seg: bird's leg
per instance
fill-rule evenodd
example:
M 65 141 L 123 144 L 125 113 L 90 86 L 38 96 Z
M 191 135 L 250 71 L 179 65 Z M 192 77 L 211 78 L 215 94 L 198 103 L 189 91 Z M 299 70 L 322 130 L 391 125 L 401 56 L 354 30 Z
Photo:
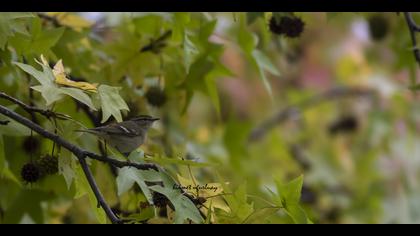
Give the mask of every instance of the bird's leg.
M 130 153 L 123 153 L 121 152 L 125 158 L 126 158 L 128 163 L 132 163 L 131 162 L 129 158 Z

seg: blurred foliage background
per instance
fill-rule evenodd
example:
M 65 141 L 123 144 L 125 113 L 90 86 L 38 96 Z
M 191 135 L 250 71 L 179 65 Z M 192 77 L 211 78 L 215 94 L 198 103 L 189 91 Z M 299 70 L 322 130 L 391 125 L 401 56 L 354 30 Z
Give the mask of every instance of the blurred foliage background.
M 304 175 L 300 203 L 312 223 L 420 223 L 420 172 L 419 125 L 420 107 L 415 89 L 419 68 L 413 54 L 409 30 L 403 14 L 394 13 L 166 13 L 39 13 L 16 15 L 0 14 L 0 90 L 29 104 L 47 108 L 39 92 L 29 89 L 37 82 L 11 62 L 19 62 L 38 67 L 34 60 L 42 54 L 54 65 L 60 58 L 70 79 L 121 87 L 119 93 L 129 107 L 130 112 L 122 111 L 124 118 L 146 113 L 161 118 L 150 132 L 142 151 L 164 158 L 157 162 L 167 169 L 171 174 L 204 184 L 209 183 L 225 184 L 223 196 L 218 197 L 220 208 L 215 210 L 212 223 L 290 223 L 294 221 L 283 211 L 266 211 L 270 205 L 278 183 L 285 183 Z M 65 150 L 56 151 L 59 161 L 59 173 L 30 184 L 23 182 L 21 175 L 22 166 L 51 152 L 54 143 L 33 134 L 39 145 L 29 145 L 30 131 L 12 122 L 0 128 L 0 223 L 99 223 L 86 194 L 80 192 L 80 178 L 74 158 Z M 91 167 L 102 192 L 110 205 L 120 213 L 142 222 L 157 223 L 172 222 L 154 211 L 146 213 L 140 205 L 146 199 L 136 185 L 118 195 L 118 171 L 105 164 L 91 161 Z M 87 127 L 102 125 L 100 113 L 66 97 L 53 105 L 54 110 L 68 115 Z M 72 132 L 81 126 L 73 121 L 59 121 L 58 133 L 88 150 L 99 152 L 96 138 Z M 302 19 L 303 27 L 296 37 L 281 33 L 282 27 L 296 27 L 288 30 L 299 31 L 300 26 L 289 23 L 284 26 L 272 25 L 273 16 L 279 25 L 282 17 Z M 50 131 L 55 129 L 50 121 L 37 117 L 37 122 Z M 190 160 L 204 165 L 186 165 L 182 160 Z M 420 14 L 413 14 L 414 19 L 420 20 Z M 0 104 L 11 106 L 3 99 Z M 22 115 L 20 108 L 13 107 Z M 227 205 L 230 211 L 222 210 Z

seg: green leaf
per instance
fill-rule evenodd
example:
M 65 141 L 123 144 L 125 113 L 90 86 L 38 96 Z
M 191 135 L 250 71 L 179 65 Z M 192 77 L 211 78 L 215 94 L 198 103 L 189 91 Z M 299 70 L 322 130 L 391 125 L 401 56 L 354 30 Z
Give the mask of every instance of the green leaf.
M 289 215 L 296 224 L 306 224 L 310 223 L 310 222 L 305 212 L 301 207 L 300 205 L 296 204 L 289 204 L 285 209 L 286 213 Z
M 277 189 L 280 197 L 279 201 L 280 200 L 286 212 L 292 219 L 296 223 L 301 224 L 305 223 L 305 224 L 310 222 L 305 212 L 299 204 L 301 195 L 301 191 L 303 184 L 303 174 L 297 178 L 293 180 L 286 184 L 283 184 L 278 181 L 276 183 Z
M 215 79 L 214 77 L 206 76 L 205 78 L 205 82 L 207 87 L 207 91 L 219 117 L 220 117 L 221 113 L 219 96 Z
M 248 30 L 242 19 L 238 34 L 238 43 L 241 48 L 245 54 L 247 58 L 258 73 L 270 97 L 273 99 L 271 86 L 265 74 L 265 70 L 269 71 L 275 75 L 279 75 L 279 73 L 275 67 L 265 55 L 261 52 L 255 48 L 258 42 L 257 36 Z
M 247 12 L 246 15 L 246 20 L 248 25 L 252 24 L 254 22 L 259 18 L 261 17 L 262 19 L 264 16 L 264 12 Z
M 31 51 L 36 54 L 40 54 L 45 53 L 56 44 L 63 34 L 65 29 L 66 28 L 62 27 L 60 28 L 48 29 L 42 32 L 32 39 L 31 47 Z
M 233 195 L 225 195 L 224 198 L 229 206 L 231 210 L 230 215 L 230 217 L 235 218 L 237 221 L 242 222 L 246 220 L 248 216 L 250 216 L 254 211 L 254 207 L 253 203 L 248 203 L 248 199 L 246 189 L 246 185 L 247 184 L 243 183 L 236 189 Z M 225 185 L 221 182 L 225 191 L 227 191 L 227 189 Z
M 128 191 L 132 187 L 134 183 L 137 183 L 140 188 L 145 196 L 149 203 L 153 204 L 152 195 L 145 181 L 154 182 L 160 181 L 160 175 L 158 175 L 156 171 L 150 170 L 139 170 L 134 168 L 128 167 L 120 168 L 118 172 L 117 183 L 117 191 L 119 196 Z
M 33 67 L 29 65 L 17 62 L 12 63 L 18 66 L 18 67 L 27 73 L 31 75 L 42 85 L 50 85 L 53 83 L 54 79 L 54 77 L 50 77 L 50 75 L 45 73 L 45 71 L 43 72 L 37 70 Z
M 177 12 L 173 13 L 173 20 L 172 29 L 173 27 L 172 39 L 173 41 L 179 43 L 183 41 L 184 39 L 185 32 L 185 28 L 190 21 L 191 17 L 191 14 L 188 12 Z
M 188 74 L 190 70 L 190 67 L 194 59 L 194 56 L 198 54 L 198 50 L 194 44 L 189 38 L 188 34 L 185 32 L 183 43 L 184 57 L 184 64 L 187 75 Z
M 127 105 L 124 100 L 123 100 L 119 94 L 119 90 L 122 89 L 118 87 L 114 87 L 106 85 L 100 85 L 98 88 L 98 93 L 100 98 L 102 111 L 103 115 L 101 123 L 102 122 L 103 123 L 108 120 L 111 115 L 119 122 L 123 121 L 122 120 L 121 110 L 125 110 L 129 111 L 129 109 Z
M 242 24 L 239 30 L 238 35 L 238 39 L 237 37 L 238 43 L 241 48 L 245 53 L 246 54 L 250 55 L 255 48 L 258 42 L 258 37 L 249 30 L 247 29 L 245 24 Z
M 168 175 L 162 171 L 160 171 L 164 187 L 157 185 L 152 186 L 149 188 L 164 195 L 170 200 L 173 205 L 175 209 L 175 213 L 174 222 L 176 224 L 180 224 L 185 222 L 185 220 L 189 219 L 196 223 L 203 223 L 204 221 L 200 213 L 196 207 L 191 201 L 191 200 L 180 192 L 181 191 L 173 188 L 173 187 L 176 182 Z
M 38 224 L 45 223 L 44 220 L 43 208 L 41 207 L 41 203 L 52 199 L 54 195 L 43 191 L 37 190 L 24 189 L 16 196 L 13 202 L 7 209 L 4 215 L 4 221 L 1 223 L 10 224 L 14 224 L 19 223 L 24 215 L 28 215 L 34 222 Z
M 277 181 L 276 180 L 276 185 L 281 198 L 283 202 L 284 202 L 288 205 L 289 204 L 298 204 L 300 200 L 301 195 L 301 191 L 303 183 L 303 175 L 300 175 L 299 177 L 295 179 L 284 185 Z
M 59 89 L 61 92 L 70 96 L 77 100 L 86 105 L 93 110 L 97 110 L 93 104 L 91 98 L 85 93 L 81 90 L 76 88 L 71 88 L 61 87 L 63 88 L 59 88 Z
M 39 85 L 37 86 L 32 86 L 31 88 L 41 93 L 42 97 L 44 98 L 46 102 L 46 106 L 50 106 L 55 102 L 63 98 L 63 95 L 58 87 L 51 85 L 47 85 L 41 86 L 43 85 Z
M 252 53 L 252 54 L 255 59 L 255 60 L 260 68 L 269 72 L 274 75 L 279 76 L 280 76 L 280 73 L 270 60 L 262 51 L 255 49 Z
M 341 13 L 339 12 L 328 12 L 326 13 L 327 15 L 327 22 L 329 22 L 335 18 Z
M 214 68 L 215 64 L 211 61 L 210 61 L 206 55 L 204 55 L 197 59 L 193 64 L 188 74 L 185 82 L 188 87 L 193 90 L 196 89 L 202 89 L 204 92 L 205 84 L 205 76 Z
M 71 186 L 75 177 L 74 166 L 75 168 L 75 161 L 71 152 L 66 149 L 62 149 L 61 152 L 60 156 L 58 159 L 58 161 L 59 173 L 62 174 L 65 180 L 68 190 Z
M 266 208 L 261 208 L 256 210 L 249 215 L 246 220 L 242 222 L 245 224 L 250 224 L 261 223 L 265 223 L 265 221 L 266 219 L 274 214 L 279 211 L 280 207 L 264 207 Z
M 0 50 L 4 50 L 5 46 L 8 41 L 9 37 L 13 36 L 15 31 L 21 31 L 21 29 L 25 29 L 22 22 L 15 21 L 24 18 L 33 17 L 33 14 L 29 13 L 11 12 L 2 12 L 0 15 Z

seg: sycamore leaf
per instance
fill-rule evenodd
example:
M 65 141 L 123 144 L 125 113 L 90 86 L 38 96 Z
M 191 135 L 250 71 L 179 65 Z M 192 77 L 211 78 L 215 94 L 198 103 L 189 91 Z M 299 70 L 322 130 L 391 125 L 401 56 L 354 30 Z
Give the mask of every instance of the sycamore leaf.
M 307 216 L 305 211 L 303 209 L 299 204 L 289 204 L 285 209 L 286 212 L 292 219 L 296 224 L 306 224 L 310 223 L 310 221 Z
M 117 182 L 117 190 L 119 196 L 128 191 L 133 185 L 135 182 L 139 186 L 149 203 L 153 205 L 152 195 L 145 181 L 152 182 L 156 182 L 160 181 L 160 177 L 156 171 L 152 170 L 140 170 L 133 168 L 127 167 L 119 169 L 118 173 Z
M 198 211 L 195 205 L 185 196 L 178 191 L 172 189 L 167 187 L 163 187 L 156 185 L 149 188 L 153 190 L 166 196 L 170 200 L 173 205 L 175 209 L 175 213 L 174 222 L 176 224 L 180 224 L 184 223 L 184 221 L 189 219 L 196 223 L 202 223 L 204 220 Z
M 246 15 L 246 21 L 248 25 L 252 24 L 254 22 L 259 18 L 264 18 L 264 12 L 247 12 Z
M 302 186 L 303 184 L 303 175 L 302 175 L 297 178 L 293 180 L 286 184 L 283 184 L 276 180 L 276 184 L 278 192 L 280 196 L 281 200 L 287 204 L 298 204 L 300 200 Z
M 53 74 L 55 78 L 55 83 L 64 86 L 77 88 L 88 91 L 93 92 L 97 92 L 97 88 L 98 84 L 91 84 L 87 82 L 76 82 L 69 79 L 68 79 L 64 69 L 64 68 L 61 58 L 56 64 L 53 69 Z M 44 58 L 43 63 L 47 63 Z
M 279 211 L 280 207 L 265 207 L 256 210 L 247 217 L 248 218 L 243 221 L 244 224 L 261 223 L 266 223 L 265 220 L 269 217 L 273 215 Z
M 78 15 L 73 13 L 63 12 L 49 12 L 45 14 L 51 17 L 54 17 L 60 25 L 69 27 L 76 31 L 81 31 L 82 29 L 92 27 L 93 23 Z
M 71 152 L 66 149 L 62 149 L 60 154 L 60 158 L 58 158 L 58 165 L 59 173 L 62 174 L 65 180 L 68 190 L 71 186 L 75 177 L 74 166 L 75 168 L 75 160 L 73 157 Z
M 91 98 L 86 94 L 82 91 L 78 89 L 74 88 L 68 88 L 64 87 L 58 89 L 63 93 L 72 97 L 77 100 L 86 105 L 93 110 L 97 110 L 93 104 Z
M 45 86 L 39 85 L 35 86 L 32 86 L 31 88 L 41 93 L 42 97 L 45 99 L 47 107 L 48 106 L 50 106 L 55 102 L 63 98 L 63 94 L 61 92 L 57 87 L 49 85 L 43 85 Z
M 196 207 L 191 201 L 190 199 L 183 194 L 181 192 L 179 189 L 174 189 L 173 186 L 177 183 L 170 176 L 163 171 L 158 171 L 160 172 L 164 187 L 157 185 L 152 186 L 149 188 L 164 195 L 170 200 L 175 209 L 174 222 L 176 224 L 180 224 L 185 222 L 185 220 L 189 219 L 196 223 L 203 223 L 204 221 L 200 213 Z
M 46 71 L 42 72 L 37 70 L 33 67 L 29 65 L 17 62 L 12 63 L 18 66 L 18 67 L 27 73 L 31 75 L 42 85 L 47 85 L 52 83 L 52 79 L 54 78 L 49 77 L 49 75 L 44 72 Z
M 295 223 L 299 224 L 310 223 L 310 221 L 302 207 L 299 204 L 301 196 L 301 191 L 303 184 L 303 174 L 297 178 L 293 180 L 286 184 L 283 184 L 278 181 L 276 181 L 277 190 L 279 194 L 279 199 L 283 207 L 286 212 L 292 219 Z
M 119 94 L 119 90 L 122 89 L 118 87 L 114 87 L 106 85 L 100 85 L 98 88 L 98 92 L 101 103 L 102 112 L 103 114 L 101 123 L 102 122 L 103 123 L 109 119 L 111 115 L 118 121 L 116 122 L 122 122 L 122 119 L 121 110 L 125 110 L 129 111 L 129 109 L 127 105 L 120 95 Z
M 27 18 L 35 16 L 31 13 L 19 12 L 2 12 L 0 15 L 0 48 L 2 51 L 5 47 L 8 41 L 9 37 L 13 36 L 15 32 L 26 33 L 26 29 L 24 24 L 22 22 L 18 22 L 17 20 L 23 18 Z
M 227 203 L 230 209 L 230 211 L 229 216 L 241 222 L 243 222 L 248 216 L 254 212 L 254 206 L 253 202 L 249 203 L 248 202 L 248 198 L 246 190 L 246 184 L 241 184 L 233 194 L 223 196 Z M 226 186 L 223 188 L 227 189 L 227 185 L 223 185 Z

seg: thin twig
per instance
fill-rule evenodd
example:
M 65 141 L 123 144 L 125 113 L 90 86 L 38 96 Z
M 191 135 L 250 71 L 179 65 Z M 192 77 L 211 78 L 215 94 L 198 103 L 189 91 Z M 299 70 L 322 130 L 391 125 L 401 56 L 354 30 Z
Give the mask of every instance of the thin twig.
M 23 109 L 32 115 L 35 113 L 38 113 L 44 116 L 49 119 L 50 118 L 56 118 L 62 120 L 67 120 L 72 118 L 70 116 L 60 113 L 54 112 L 50 110 L 46 110 L 31 106 L 30 106 L 15 98 L 10 96 L 3 92 L 0 92 L 0 98 L 3 98 L 12 102 L 18 105 Z
M 332 89 L 303 101 L 295 105 L 287 107 L 281 110 L 263 122 L 252 130 L 248 138 L 249 142 L 254 142 L 259 140 L 267 134 L 267 132 L 276 126 L 294 117 L 298 116 L 301 110 L 312 107 L 324 102 L 329 101 L 335 98 L 341 98 L 348 97 L 361 96 L 372 95 L 374 91 L 361 88 L 334 88 Z
M 112 210 L 106 202 L 104 198 L 100 192 L 95 180 L 88 166 L 84 157 L 80 157 L 82 158 L 79 158 L 79 161 L 87 179 L 89 184 L 95 195 L 97 199 L 99 205 L 102 207 L 112 223 L 116 224 L 120 224 L 122 223 L 120 219 L 116 216 Z
M 420 67 L 420 50 L 418 47 L 416 37 L 416 32 L 420 32 L 420 26 L 418 26 L 412 17 L 410 12 L 404 12 L 404 14 L 408 27 L 410 31 L 410 35 L 413 46 L 413 52 L 416 60 Z
M 43 13 L 37 13 L 38 17 L 39 17 L 45 20 L 51 22 L 55 27 L 59 27 L 63 26 L 61 24 L 56 17 L 54 17 L 47 15 Z

